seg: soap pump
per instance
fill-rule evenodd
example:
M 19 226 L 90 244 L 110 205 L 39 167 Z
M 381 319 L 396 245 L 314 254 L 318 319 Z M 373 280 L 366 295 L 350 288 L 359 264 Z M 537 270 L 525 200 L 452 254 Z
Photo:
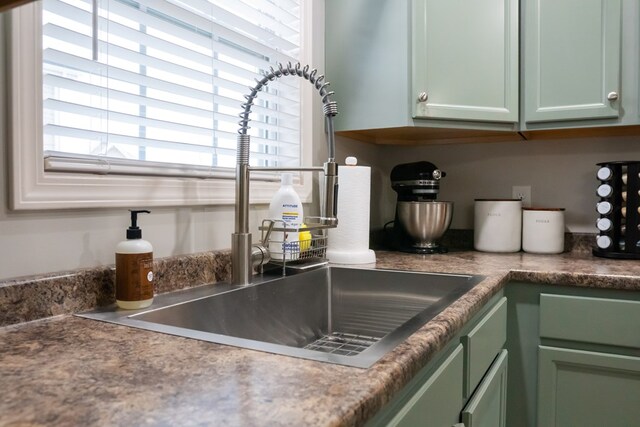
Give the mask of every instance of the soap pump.
M 131 210 L 131 225 L 126 231 L 126 239 L 117 244 L 115 252 L 116 264 L 116 302 L 119 307 L 125 309 L 138 309 L 150 306 L 153 300 L 154 289 L 153 284 L 153 247 L 148 241 L 142 239 L 142 231 L 137 225 L 138 214 L 151 212 L 147 210 Z
M 281 176 L 281 187 L 274 195 L 269 206 L 269 218 L 277 222 L 275 226 L 291 230 L 292 233 L 276 231 L 272 232 L 269 246 L 271 259 L 276 260 L 294 260 L 298 259 L 300 250 L 298 229 L 302 227 L 304 215 L 302 202 L 292 186 L 293 178 L 291 173 L 283 173 Z

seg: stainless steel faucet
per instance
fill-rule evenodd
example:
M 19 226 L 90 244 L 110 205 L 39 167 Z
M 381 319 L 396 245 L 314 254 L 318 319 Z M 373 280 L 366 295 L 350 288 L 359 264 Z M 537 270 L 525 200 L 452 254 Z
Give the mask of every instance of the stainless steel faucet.
M 246 102 L 242 104 L 243 111 L 239 114 L 240 120 L 237 141 L 237 152 L 235 210 L 235 231 L 232 235 L 232 283 L 244 285 L 251 283 L 253 268 L 268 262 L 271 259 L 267 245 L 262 244 L 252 245 L 252 239 L 249 230 L 249 183 L 251 171 L 323 171 L 325 184 L 324 201 L 318 223 L 326 227 L 337 227 L 337 201 L 338 167 L 335 161 L 335 146 L 333 118 L 338 113 L 336 102 L 329 99 L 334 92 L 327 91 L 330 82 L 324 82 L 324 74 L 316 77 L 317 69 L 309 70 L 310 66 L 298 63 L 294 66 L 289 62 L 286 66 L 280 63 L 276 69 L 272 68 L 260 79 L 256 79 L 256 84 L 245 97 Z M 271 81 L 284 76 L 299 76 L 312 83 L 321 96 L 326 123 L 328 152 L 328 160 L 323 167 L 276 168 L 249 166 L 250 137 L 247 133 L 249 118 L 254 101 L 259 91 Z

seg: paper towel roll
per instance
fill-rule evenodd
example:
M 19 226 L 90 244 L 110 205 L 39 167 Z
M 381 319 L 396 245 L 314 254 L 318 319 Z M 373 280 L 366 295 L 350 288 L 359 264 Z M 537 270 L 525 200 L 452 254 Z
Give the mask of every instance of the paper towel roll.
M 370 203 L 371 173 L 370 167 L 345 165 L 339 167 L 338 206 L 337 215 L 339 224 L 336 228 L 328 230 L 328 242 L 327 257 L 331 263 L 346 264 L 362 264 L 376 262 L 375 253 L 369 247 Z

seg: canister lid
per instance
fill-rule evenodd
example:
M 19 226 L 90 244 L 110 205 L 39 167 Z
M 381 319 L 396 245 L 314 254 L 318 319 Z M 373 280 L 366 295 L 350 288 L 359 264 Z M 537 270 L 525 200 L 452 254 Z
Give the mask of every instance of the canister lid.
M 608 167 L 606 166 L 602 166 L 597 172 L 597 178 L 600 180 L 605 181 L 609 180 L 612 176 L 613 174 L 612 170 Z
M 523 200 L 519 199 L 475 199 L 475 201 L 488 202 L 520 202 Z
M 609 248 L 612 244 L 612 240 L 609 236 L 605 235 L 598 235 L 596 239 L 596 243 L 599 248 L 605 249 Z
M 602 231 L 606 231 L 610 230 L 613 226 L 613 222 L 608 218 L 599 218 L 596 223 L 597 228 Z
M 596 192 L 598 196 L 605 198 L 611 196 L 613 192 L 613 189 L 611 185 L 607 184 L 603 184 L 598 187 Z
M 610 202 L 604 201 L 602 202 L 598 202 L 596 205 L 596 209 L 601 215 L 605 215 L 609 214 L 613 210 L 613 206 Z
M 556 208 L 536 207 L 524 207 L 521 209 L 531 211 L 565 211 L 565 208 Z

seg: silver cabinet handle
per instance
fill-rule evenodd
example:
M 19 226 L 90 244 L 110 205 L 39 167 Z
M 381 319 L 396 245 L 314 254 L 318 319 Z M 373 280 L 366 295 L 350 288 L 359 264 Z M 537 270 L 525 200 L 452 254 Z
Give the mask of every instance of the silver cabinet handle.
M 617 92 L 613 91 L 615 92 L 611 92 L 607 95 L 607 99 L 611 101 L 613 101 L 617 100 L 619 96 Z
M 421 102 L 426 102 L 428 100 L 428 96 L 426 92 L 421 92 L 418 96 L 418 101 Z

